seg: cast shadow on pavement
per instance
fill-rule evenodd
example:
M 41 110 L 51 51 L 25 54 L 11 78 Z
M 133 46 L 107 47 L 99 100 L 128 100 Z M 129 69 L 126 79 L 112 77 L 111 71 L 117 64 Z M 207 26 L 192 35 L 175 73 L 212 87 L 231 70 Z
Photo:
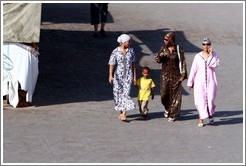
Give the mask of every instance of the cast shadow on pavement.
M 39 63 L 39 74 L 33 98 L 32 104 L 36 106 L 42 106 L 58 104 L 93 101 L 100 101 L 113 100 L 112 85 L 108 83 L 108 61 L 112 51 L 118 46 L 117 37 L 123 33 L 127 33 L 131 35 L 133 42 L 132 46 L 135 51 L 137 59 L 137 76 L 140 77 L 140 71 L 142 66 L 149 66 L 151 69 L 151 76 L 156 84 L 156 94 L 159 95 L 159 78 L 161 65 L 155 62 L 155 54 L 163 44 L 163 34 L 170 30 L 167 28 L 151 30 L 127 31 L 117 31 L 107 32 L 107 38 L 99 37 L 93 39 L 91 31 L 85 30 L 84 24 L 90 24 L 90 3 L 53 3 L 42 3 L 42 24 L 51 24 L 53 29 L 41 29 L 39 46 L 40 50 Z M 183 31 L 176 31 L 176 40 L 183 48 L 185 52 L 197 52 L 201 50 L 188 40 Z M 66 23 L 82 30 L 62 30 L 58 28 L 61 25 L 58 23 Z M 132 98 L 137 96 L 137 88 L 133 86 L 131 94 Z M 113 17 L 109 14 L 108 23 L 114 23 Z M 183 88 L 183 95 L 189 95 L 189 93 Z
M 93 38 L 90 31 L 75 31 L 53 30 L 41 30 L 41 37 L 39 45 L 40 49 L 39 64 L 39 74 L 33 99 L 33 104 L 37 106 L 58 104 L 91 101 L 98 101 L 113 100 L 112 87 L 108 82 L 108 61 L 112 51 L 114 49 L 119 45 L 116 41 L 118 36 L 125 32 L 107 32 L 108 38 Z M 137 76 L 140 77 L 140 73 L 141 67 L 146 64 L 139 64 L 142 58 L 148 58 L 146 62 L 151 62 L 148 64 L 151 69 L 151 75 L 156 84 L 156 94 L 159 94 L 159 82 L 160 68 L 155 61 L 155 54 L 162 44 L 162 37 L 165 32 L 165 29 L 154 30 L 132 31 L 127 32 L 139 40 L 134 41 L 132 46 L 135 50 L 137 58 Z M 197 52 L 198 48 L 190 43 L 187 41 L 181 43 L 189 43 L 189 47 L 183 47 L 185 51 L 187 50 Z M 133 88 L 132 97 L 137 97 L 137 88 Z M 143 47 L 148 47 L 149 53 L 143 52 Z M 183 89 L 183 94 L 187 95 L 190 94 Z M 177 33 L 182 34 L 182 31 Z
M 243 115 L 243 111 L 241 110 L 235 110 L 231 111 L 219 111 L 215 112 L 214 117 L 215 121 L 213 125 L 212 123 L 213 126 L 226 125 L 238 124 L 243 123 L 243 117 L 237 117 Z M 198 120 L 198 114 L 197 110 L 191 109 L 187 110 L 181 110 L 181 113 L 177 120 L 178 121 Z M 161 118 L 166 119 L 164 116 L 163 112 L 149 112 L 148 116 L 143 120 L 146 121 Z M 129 121 L 133 121 L 138 120 L 142 121 L 141 117 L 139 113 L 135 114 L 135 113 L 127 116 L 129 119 Z M 235 115 L 236 117 L 234 117 Z
M 46 3 L 44 2 L 46 1 L 42 2 L 42 20 L 40 20 L 44 23 L 53 23 L 57 24 L 62 23 L 85 23 L 90 24 L 90 3 Z M 107 18 L 107 23 L 114 23 L 114 20 L 109 10 Z
M 222 125 L 229 125 L 234 124 L 243 123 L 243 117 L 238 117 L 244 114 L 242 110 L 225 110 L 223 111 L 216 111 L 214 114 L 215 121 L 213 125 L 215 126 Z M 198 119 L 198 114 L 197 110 L 193 109 L 188 109 L 190 110 L 183 110 L 181 111 L 181 115 L 179 119 L 180 121 L 184 121 L 189 120 Z

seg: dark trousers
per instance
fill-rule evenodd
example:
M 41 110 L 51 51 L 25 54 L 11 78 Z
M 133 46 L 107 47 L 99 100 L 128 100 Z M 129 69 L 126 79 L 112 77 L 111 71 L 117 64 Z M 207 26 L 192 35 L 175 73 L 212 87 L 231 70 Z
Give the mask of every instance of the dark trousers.
M 108 3 L 91 3 L 90 7 L 91 17 L 91 25 L 98 24 L 100 23 L 101 20 L 101 24 L 103 22 L 105 22 L 107 21 L 108 7 Z

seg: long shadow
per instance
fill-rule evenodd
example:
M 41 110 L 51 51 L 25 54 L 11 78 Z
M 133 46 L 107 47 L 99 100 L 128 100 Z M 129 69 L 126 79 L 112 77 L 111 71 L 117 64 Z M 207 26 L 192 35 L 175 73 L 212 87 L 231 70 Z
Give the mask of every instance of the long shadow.
M 164 116 L 163 112 L 149 112 L 148 115 L 143 119 L 146 121 L 155 119 L 164 118 Z M 141 121 L 143 120 L 140 115 L 140 113 L 133 113 L 135 114 L 130 114 L 126 116 L 131 119 L 128 120 L 130 121 L 141 120 Z
M 215 112 L 214 116 L 215 120 L 213 126 L 226 125 L 238 124 L 243 123 L 243 117 L 238 117 L 240 116 L 244 113 L 243 112 L 242 110 L 234 110 L 232 111 L 219 111 Z M 181 110 L 181 113 L 179 117 L 178 116 L 178 121 L 184 121 L 193 120 L 197 120 L 198 118 L 198 114 L 197 110 L 193 109 L 188 109 L 190 110 Z M 163 112 L 162 111 L 160 112 L 150 112 L 146 118 L 145 119 L 146 121 L 160 118 L 164 118 Z M 130 118 L 130 121 L 141 120 L 142 120 L 139 113 L 135 114 L 131 114 L 126 117 Z
M 214 121 L 216 122 L 212 125 L 218 126 L 219 125 L 225 125 L 236 124 L 243 123 L 243 117 L 233 117 L 231 116 L 239 115 L 243 115 L 243 110 L 238 110 L 234 111 L 223 111 L 217 112 L 215 115 L 217 116 L 214 116 L 219 118 L 219 121 Z
M 138 76 L 140 76 L 140 69 L 144 64 L 139 63 L 145 58 L 147 58 L 146 62 L 150 61 L 149 65 L 157 64 L 154 62 L 154 56 L 163 43 L 163 34 L 170 29 L 164 29 L 148 30 L 121 32 L 123 31 L 107 32 L 108 38 L 93 38 L 91 35 L 91 31 L 75 31 L 53 30 L 41 29 L 41 34 L 39 46 L 40 47 L 39 66 L 39 74 L 33 98 L 33 104 L 37 106 L 79 102 L 113 100 L 112 87 L 108 82 L 108 61 L 112 50 L 118 46 L 117 39 L 118 36 L 123 33 L 129 33 L 133 38 L 133 44 L 132 46 L 135 50 L 137 58 L 137 64 Z M 43 4 L 42 21 L 49 22 L 61 22 L 74 23 L 83 21 L 87 23 L 89 14 L 88 4 L 60 4 Z M 196 52 L 200 49 L 188 41 L 183 31 L 177 31 L 177 43 L 181 43 L 183 49 L 187 52 Z M 152 69 L 152 77 L 156 83 L 156 94 L 159 93 L 159 83 L 160 68 L 150 66 Z M 137 97 L 137 89 L 133 87 L 132 97 Z M 188 93 L 183 88 L 183 94 L 188 96 Z M 53 18 L 53 14 L 55 14 L 57 18 Z M 78 14 L 80 17 L 72 17 Z M 81 10 L 86 7 L 85 11 Z M 79 14 L 76 12 L 83 12 L 84 12 Z M 145 48 L 148 48 L 147 53 Z
M 90 3 L 47 3 L 43 2 L 42 5 L 42 17 L 41 22 L 61 23 L 90 23 Z M 107 23 L 113 23 L 114 21 L 110 11 L 109 11 L 107 19 Z
M 240 116 L 244 113 L 243 112 L 242 110 L 234 110 L 230 111 L 224 110 L 226 111 L 216 111 L 214 115 L 215 121 L 213 125 L 215 126 L 222 125 L 229 125 L 234 124 L 243 123 L 243 117 L 238 117 Z M 183 110 L 181 111 L 181 115 L 179 119 L 180 121 L 184 121 L 189 120 L 198 119 L 198 114 L 197 110 L 193 109 L 188 109 L 190 110 Z
M 113 49 L 117 47 L 116 38 L 123 32 L 108 32 L 108 38 L 100 38 L 96 39 L 91 37 L 91 31 L 74 31 L 52 30 L 41 30 L 40 52 L 39 61 L 39 75 L 36 87 L 33 101 L 35 105 L 45 105 L 65 103 L 88 101 L 93 101 L 112 100 L 112 87 L 108 82 L 108 63 L 109 57 Z M 159 92 L 159 79 L 160 69 L 152 69 L 152 77 L 156 83 L 157 86 L 156 91 L 157 95 Z M 164 33 L 163 30 L 151 31 L 134 31 L 130 34 L 139 34 L 139 38 L 146 33 L 151 35 L 152 34 Z M 135 44 L 134 47 L 137 54 L 137 58 L 141 59 L 143 56 L 139 48 L 140 46 Z M 138 76 L 140 76 L 140 70 L 141 66 L 137 64 Z M 134 90 L 132 94 L 135 98 L 137 95 L 137 90 Z M 154 55 L 146 55 L 149 56 L 154 60 Z M 184 89 L 183 90 L 183 94 L 188 94 Z M 148 46 L 148 48 L 152 49 L 152 44 Z M 161 45 L 161 42 L 157 43 L 154 41 L 157 45 Z M 153 49 L 152 52 L 156 52 L 158 50 Z M 144 39 L 141 43 L 145 44 Z M 151 39 L 147 40 L 151 43 Z

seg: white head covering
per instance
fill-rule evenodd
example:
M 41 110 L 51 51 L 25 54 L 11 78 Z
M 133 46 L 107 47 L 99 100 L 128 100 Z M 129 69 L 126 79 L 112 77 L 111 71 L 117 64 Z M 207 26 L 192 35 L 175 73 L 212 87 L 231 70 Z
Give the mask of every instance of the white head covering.
M 119 36 L 117 40 L 117 42 L 121 44 L 125 42 L 130 40 L 132 38 L 130 36 L 126 34 L 123 34 Z

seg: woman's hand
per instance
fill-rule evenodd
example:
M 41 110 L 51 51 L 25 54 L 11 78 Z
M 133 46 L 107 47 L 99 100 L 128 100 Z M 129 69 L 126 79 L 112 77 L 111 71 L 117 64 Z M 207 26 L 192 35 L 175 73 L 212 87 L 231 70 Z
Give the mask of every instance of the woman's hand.
M 159 58 L 160 57 L 163 57 L 164 55 L 164 48 L 161 48 L 158 53 Z
M 211 45 L 209 48 L 209 54 L 211 54 L 212 56 L 213 50 L 212 46 Z
M 114 65 L 109 65 L 109 79 L 108 80 L 111 85 L 113 82 L 113 78 L 114 80 L 113 75 L 113 73 Z
M 162 52 L 158 54 L 160 55 L 158 56 L 163 57 L 164 56 L 164 52 Z
M 113 83 L 113 79 L 115 79 L 111 76 L 109 76 L 109 83 L 112 84 Z
M 137 84 L 137 79 L 134 79 L 133 82 L 134 86 L 138 85 Z
M 184 79 L 183 75 L 179 80 L 179 82 L 182 82 Z

